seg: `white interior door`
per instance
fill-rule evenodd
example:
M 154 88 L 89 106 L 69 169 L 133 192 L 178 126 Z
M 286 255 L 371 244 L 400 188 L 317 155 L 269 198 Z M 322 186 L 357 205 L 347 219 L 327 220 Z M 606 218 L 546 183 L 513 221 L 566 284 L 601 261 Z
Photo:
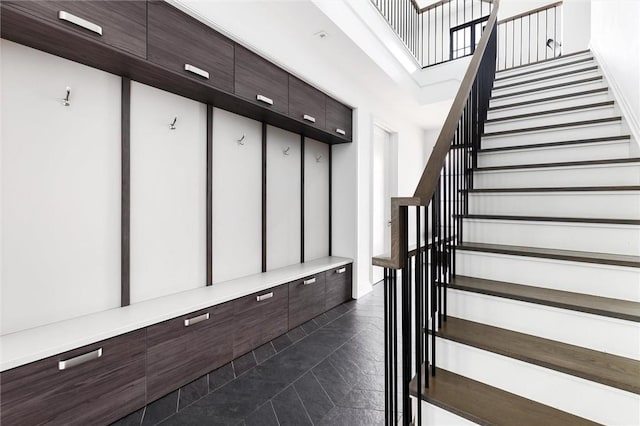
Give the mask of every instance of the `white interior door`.
M 391 136 L 389 132 L 377 126 L 374 125 L 372 151 L 372 215 L 371 219 L 372 229 L 372 252 L 373 256 L 389 252 L 390 248 L 390 199 L 392 195 L 392 169 L 391 165 L 392 157 Z M 375 283 L 383 279 L 383 268 L 371 266 L 371 282 Z

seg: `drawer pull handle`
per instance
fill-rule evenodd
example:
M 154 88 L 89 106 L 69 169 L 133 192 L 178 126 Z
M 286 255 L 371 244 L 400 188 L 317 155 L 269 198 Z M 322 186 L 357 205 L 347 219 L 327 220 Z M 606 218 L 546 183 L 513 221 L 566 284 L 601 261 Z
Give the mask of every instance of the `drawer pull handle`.
M 262 295 L 258 295 L 256 298 L 256 300 L 259 302 L 268 299 L 272 298 L 274 294 L 272 293 L 274 292 L 270 292 Z
M 337 133 L 344 136 L 346 135 L 346 131 L 342 129 L 338 128 L 335 129 L 336 133 Z
M 303 281 L 303 284 L 306 285 L 314 284 L 316 282 L 316 278 L 314 277 L 315 278 L 311 278 Z
M 187 71 L 197 75 L 206 79 L 209 79 L 210 75 L 209 72 L 194 66 L 190 64 L 185 64 L 184 67 L 185 71 Z
M 315 117 L 305 114 L 303 115 L 303 119 L 310 122 L 315 123 L 316 121 Z
M 74 15 L 69 13 L 65 11 L 58 11 L 58 18 L 65 21 L 69 22 L 83 28 L 102 36 L 102 27 L 96 24 Z
M 263 95 L 258 94 L 256 97 L 257 100 L 261 102 L 265 103 L 269 105 L 273 105 L 273 103 L 274 103 L 272 99 L 267 97 Z
M 103 353 L 103 348 L 98 349 L 66 360 L 59 361 L 58 366 L 58 370 L 65 370 L 85 363 L 102 357 Z
M 206 313 L 192 318 L 185 319 L 184 322 L 184 326 L 187 327 L 198 323 L 209 319 L 210 317 L 210 313 Z
M 336 273 L 341 274 L 345 273 L 346 271 L 346 267 L 342 267 L 344 268 L 337 269 L 336 272 Z

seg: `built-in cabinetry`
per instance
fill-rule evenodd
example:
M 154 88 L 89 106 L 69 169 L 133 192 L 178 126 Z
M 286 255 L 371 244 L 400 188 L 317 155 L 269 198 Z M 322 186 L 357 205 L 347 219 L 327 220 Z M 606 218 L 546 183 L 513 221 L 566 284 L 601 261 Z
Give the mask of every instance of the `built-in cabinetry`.
M 108 424 L 126 415 L 275 338 L 335 306 L 351 298 L 351 264 L 340 262 L 337 267 L 286 283 L 189 313 L 130 332 L 4 371 L 0 375 L 0 422 L 4 424 Z M 156 303 L 160 306 L 172 306 L 169 297 Z M 61 332 L 70 328 L 63 323 Z M 135 313 L 130 311 L 129 316 L 135 317 Z M 234 284 L 240 286 L 241 282 L 229 282 Z

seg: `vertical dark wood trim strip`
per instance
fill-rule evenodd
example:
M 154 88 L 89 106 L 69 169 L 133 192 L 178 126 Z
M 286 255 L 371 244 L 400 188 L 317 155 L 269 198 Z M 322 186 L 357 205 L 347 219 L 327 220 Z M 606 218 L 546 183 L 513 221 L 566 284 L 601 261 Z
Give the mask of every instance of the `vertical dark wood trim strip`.
M 262 124 L 262 272 L 267 272 L 267 125 L 264 121 Z
M 207 142 L 207 157 L 206 172 L 207 176 L 206 195 L 206 257 L 206 286 L 211 286 L 213 282 L 213 268 L 212 264 L 213 248 L 213 173 L 213 113 L 213 106 L 207 103 L 207 128 L 206 132 Z
M 128 306 L 130 303 L 130 121 L 131 89 L 131 80 L 126 77 L 122 77 L 121 90 L 121 306 Z
M 300 205 L 301 209 L 300 213 L 301 217 L 300 255 L 300 262 L 303 263 L 305 262 L 304 246 L 305 246 L 305 216 L 304 212 L 305 204 L 304 192 L 305 184 L 305 139 L 304 135 L 300 135 L 301 149 L 301 201 Z
M 329 156 L 328 161 L 329 173 L 329 181 L 328 185 L 329 195 L 329 203 L 328 201 L 329 209 L 329 228 L 328 233 L 329 247 L 329 251 L 328 255 L 332 257 L 332 155 L 333 145 L 329 145 Z

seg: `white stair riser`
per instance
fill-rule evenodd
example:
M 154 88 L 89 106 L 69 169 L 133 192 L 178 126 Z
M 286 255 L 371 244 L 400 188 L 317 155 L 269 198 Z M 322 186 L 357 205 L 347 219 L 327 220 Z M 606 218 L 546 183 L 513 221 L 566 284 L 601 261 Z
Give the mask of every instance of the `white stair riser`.
M 595 103 L 608 101 L 612 99 L 608 92 L 596 92 L 598 93 L 588 95 L 576 96 L 557 100 L 541 102 L 521 106 L 517 106 L 493 110 L 488 111 L 488 119 L 492 119 L 530 113 L 540 112 L 555 109 L 572 107 Z M 514 104 L 517 103 L 514 99 Z
M 640 163 L 633 164 L 568 167 L 560 167 L 533 169 L 524 169 L 478 172 L 474 173 L 474 187 L 479 189 L 492 188 L 546 187 L 571 186 L 632 185 L 640 185 Z
M 518 73 L 512 73 L 513 77 L 507 77 L 503 81 L 500 73 L 497 74 L 495 83 L 493 88 L 497 88 L 509 84 L 530 80 L 534 78 L 539 78 L 556 75 L 562 73 L 573 71 L 581 70 L 585 68 L 591 67 L 596 65 L 595 61 L 592 58 L 591 60 L 577 63 L 572 65 L 571 64 L 556 68 L 549 69 L 545 71 L 538 71 L 534 73 L 528 72 L 524 75 L 518 76 L 515 75 L 526 73 L 524 70 Z M 553 65 L 547 65 L 546 68 L 548 68 Z M 575 59 L 572 62 L 579 60 Z
M 640 425 L 640 396 L 635 394 L 593 382 L 486 351 L 438 338 L 436 346 L 436 365 L 453 372 L 558 409 L 602 424 L 615 425 Z
M 465 242 L 471 242 L 545 248 L 632 255 L 640 255 L 640 226 L 566 223 L 568 222 L 537 222 L 466 219 L 463 226 Z
M 600 70 L 596 69 L 558 77 L 554 78 L 551 78 L 539 81 L 533 81 L 529 83 L 525 83 L 503 88 L 498 87 L 494 87 L 492 91 L 492 96 L 497 96 L 524 91 L 527 90 L 540 88 L 558 84 L 566 84 L 578 80 L 599 76 L 601 75 Z M 526 81 L 535 80 L 539 76 L 533 75 Z
M 476 214 L 546 216 L 564 217 L 578 217 L 624 219 L 640 219 L 640 191 L 614 191 L 610 192 L 598 191 L 576 191 L 572 192 L 494 193 L 469 193 L 469 214 Z
M 541 99 L 553 96 L 557 96 L 577 93 L 590 90 L 604 88 L 606 86 L 603 80 L 596 80 L 596 81 L 567 85 L 564 87 L 537 91 L 530 93 L 514 96 L 509 96 L 490 100 L 490 107 L 512 104 L 518 102 L 522 102 Z
M 597 107 L 558 113 L 548 114 L 537 116 L 517 119 L 505 120 L 493 123 L 489 122 L 485 124 L 485 133 L 519 129 L 549 125 L 591 120 L 619 116 L 619 113 L 614 106 L 607 106 L 605 107 Z
M 541 287 L 592 295 L 640 302 L 640 269 L 632 268 L 548 259 L 466 251 L 458 250 L 456 254 L 456 273 L 460 275 Z
M 501 147 L 516 146 L 540 143 L 558 142 L 591 138 L 617 136 L 621 136 L 623 132 L 622 126 L 620 121 L 615 121 L 598 124 L 584 125 L 546 130 L 493 136 L 483 136 L 481 142 L 482 149 L 488 149 Z
M 536 304 L 459 290 L 449 289 L 448 294 L 447 314 L 454 317 L 574 345 L 629 358 L 640 359 L 640 323 Z
M 560 57 L 556 59 L 542 62 L 535 63 L 521 67 L 496 72 L 496 78 L 501 78 L 523 73 L 525 72 L 534 73 L 540 70 L 548 67 L 570 63 L 580 59 L 588 58 L 592 58 L 593 56 L 589 51 L 581 54 L 567 57 Z M 555 70 L 562 69 L 561 67 Z
M 534 164 L 543 164 L 567 161 L 578 161 L 611 159 L 630 158 L 630 144 L 628 140 L 622 140 L 622 141 L 560 146 L 541 148 L 536 148 L 508 151 L 501 151 L 490 153 L 480 153 L 478 156 L 478 167 L 485 167 L 511 165 Z
M 451 412 L 426 402 L 422 400 L 422 425 L 459 426 L 472 426 L 477 424 L 470 421 Z M 411 397 L 414 401 L 415 398 Z

